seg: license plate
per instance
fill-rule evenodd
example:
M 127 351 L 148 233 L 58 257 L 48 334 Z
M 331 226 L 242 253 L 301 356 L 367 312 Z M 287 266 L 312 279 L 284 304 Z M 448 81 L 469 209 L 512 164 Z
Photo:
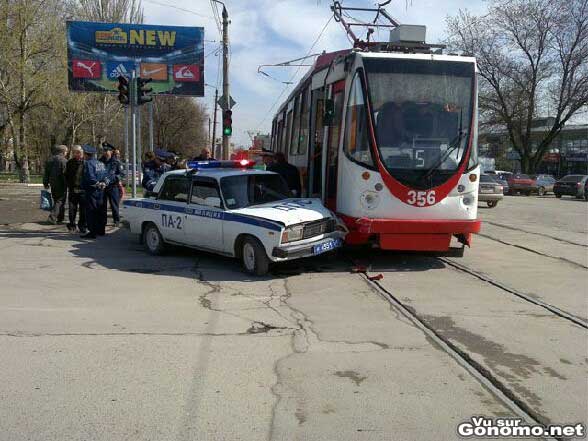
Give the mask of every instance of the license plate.
M 481 193 L 492 193 L 495 191 L 492 189 L 481 188 Z
M 342 240 L 340 239 L 333 239 L 318 245 L 313 246 L 313 255 L 318 255 L 332 250 L 341 246 L 342 244 Z

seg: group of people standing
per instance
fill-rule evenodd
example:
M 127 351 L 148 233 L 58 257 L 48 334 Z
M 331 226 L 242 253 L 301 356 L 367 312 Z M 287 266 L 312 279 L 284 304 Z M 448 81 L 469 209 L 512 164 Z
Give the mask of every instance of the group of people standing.
M 120 220 L 119 205 L 123 195 L 123 188 L 122 184 L 125 174 L 124 168 L 119 158 L 120 152 L 108 143 L 102 143 L 102 153 L 100 160 L 96 159 L 97 148 L 89 145 L 81 146 L 77 145 L 72 148 L 72 154 L 68 160 L 68 146 L 61 145 L 56 148 L 53 156 L 46 162 L 43 183 L 44 187 L 51 190 L 54 205 L 48 220 L 51 224 L 59 224 L 63 222 L 65 217 L 65 203 L 68 202 L 68 222 L 67 227 L 70 232 L 75 232 L 77 227 L 83 238 L 92 239 L 105 234 L 108 204 L 111 208 L 114 225 L 118 227 Z

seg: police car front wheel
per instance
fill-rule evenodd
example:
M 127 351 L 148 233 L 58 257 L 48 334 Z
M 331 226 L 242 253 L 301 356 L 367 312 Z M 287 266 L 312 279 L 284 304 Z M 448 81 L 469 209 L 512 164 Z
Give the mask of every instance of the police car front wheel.
M 165 246 L 163 239 L 157 227 L 152 223 L 150 223 L 145 226 L 143 233 L 143 242 L 147 251 L 153 255 L 159 255 L 163 253 Z
M 266 275 L 268 272 L 270 263 L 264 248 L 258 240 L 249 236 L 248 238 L 244 239 L 242 243 L 241 253 L 241 257 L 244 270 L 249 274 L 260 276 Z

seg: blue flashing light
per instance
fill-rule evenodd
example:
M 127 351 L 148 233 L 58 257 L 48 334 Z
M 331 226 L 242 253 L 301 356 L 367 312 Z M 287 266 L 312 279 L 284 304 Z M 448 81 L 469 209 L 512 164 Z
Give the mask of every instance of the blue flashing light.
M 245 159 L 241 160 L 224 160 L 202 161 L 187 161 L 187 168 L 195 170 L 206 169 L 229 168 L 250 168 L 255 165 L 255 161 L 251 161 Z

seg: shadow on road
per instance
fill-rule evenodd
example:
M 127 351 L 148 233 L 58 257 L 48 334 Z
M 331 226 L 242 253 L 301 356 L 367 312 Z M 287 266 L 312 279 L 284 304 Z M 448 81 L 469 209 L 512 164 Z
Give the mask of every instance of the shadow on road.
M 253 277 L 243 273 L 239 260 L 182 247 L 169 247 L 163 256 L 153 256 L 147 253 L 139 242 L 138 237 L 125 230 L 120 229 L 109 231 L 107 235 L 94 240 L 82 240 L 78 234 L 68 233 L 63 225 L 48 226 L 44 221 L 29 225 L 35 225 L 34 230 L 25 228 L 0 229 L 0 237 L 18 239 L 38 239 L 36 246 L 58 246 L 84 261 L 80 264 L 89 269 L 100 267 L 120 271 L 143 274 L 156 274 L 164 276 L 187 277 L 209 282 L 237 282 L 259 281 L 260 277 Z M 424 271 L 446 268 L 442 261 L 435 258 L 439 254 L 429 254 L 386 251 L 362 247 L 354 247 L 311 258 L 297 260 L 273 265 L 270 274 L 261 280 L 293 276 L 308 273 L 348 273 L 360 267 L 372 271 L 390 272 L 403 271 Z M 60 246 L 54 242 L 69 242 Z

